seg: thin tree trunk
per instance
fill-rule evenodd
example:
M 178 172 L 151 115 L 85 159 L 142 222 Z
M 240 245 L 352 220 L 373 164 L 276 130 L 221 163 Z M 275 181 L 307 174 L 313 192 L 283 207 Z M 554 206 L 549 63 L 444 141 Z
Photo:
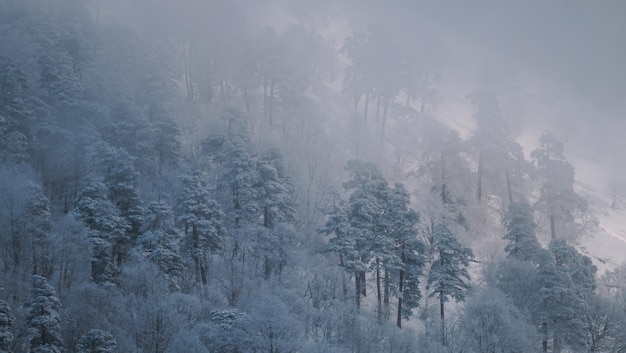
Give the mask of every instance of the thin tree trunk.
M 347 285 L 344 271 L 342 271 L 342 288 L 344 299 L 347 298 L 348 294 L 347 293 Z M 344 266 L 344 262 L 343 255 L 340 251 L 339 255 L 340 257 L 340 265 L 343 269 Z
M 513 194 L 512 190 L 510 174 L 508 170 L 505 173 L 506 183 L 509 202 L 511 205 L 513 202 Z
M 402 312 L 403 298 L 403 294 L 404 282 L 403 284 L 404 276 L 404 271 L 400 269 L 399 278 L 399 283 L 398 287 L 399 291 L 398 301 L 397 314 L 397 326 L 402 329 Z
M 268 89 L 267 76 L 263 75 L 263 97 L 264 95 L 263 108 L 264 108 L 263 113 L 264 121 L 268 122 Z
M 383 302 L 384 306 L 384 315 L 385 319 L 389 319 L 390 313 L 389 307 L 390 301 L 390 283 L 391 277 L 389 269 L 385 269 L 384 286 Z
M 368 91 L 365 96 L 364 115 L 364 123 L 367 124 L 368 118 L 368 108 L 369 104 L 370 94 Z
M 367 295 L 366 284 L 366 275 L 365 271 L 360 271 L 360 278 L 362 289 L 361 287 L 361 292 L 364 297 L 368 296 Z
M 444 301 L 444 297 L 443 292 L 440 292 L 439 296 L 440 304 L 440 309 L 441 329 L 441 333 L 442 345 L 445 346 L 447 345 L 445 331 L 445 320 Z
M 548 352 L 548 327 L 546 322 L 545 321 L 542 325 L 543 337 L 542 344 L 543 352 L 546 353 Z
M 382 120 L 381 133 L 380 135 L 380 139 L 381 145 L 384 141 L 387 115 L 388 111 L 389 99 L 385 98 L 383 110 Z
M 480 202 L 482 198 L 482 188 L 483 170 L 484 166 L 483 165 L 483 152 L 481 151 L 480 150 L 478 159 L 477 176 L 477 200 Z
M 377 303 L 378 307 L 377 318 L 379 324 L 383 323 L 382 322 L 382 303 L 381 290 L 380 269 L 380 260 L 378 257 L 376 260 L 376 277 L 377 299 Z
M 361 280 L 360 271 L 355 271 L 354 275 L 355 279 L 355 299 L 357 310 L 361 309 L 360 308 L 360 300 L 361 290 L 360 286 L 361 284 Z
M 555 224 L 554 215 L 551 214 L 550 217 L 550 223 L 551 239 L 556 239 L 556 235 Z
M 377 98 L 376 111 L 376 121 L 379 121 L 380 117 L 380 111 L 381 101 L 381 97 L 380 94 Z
M 273 79 L 272 78 L 270 82 L 269 101 L 268 116 L 269 126 L 271 127 L 273 124 L 273 110 L 274 92 L 275 84 Z

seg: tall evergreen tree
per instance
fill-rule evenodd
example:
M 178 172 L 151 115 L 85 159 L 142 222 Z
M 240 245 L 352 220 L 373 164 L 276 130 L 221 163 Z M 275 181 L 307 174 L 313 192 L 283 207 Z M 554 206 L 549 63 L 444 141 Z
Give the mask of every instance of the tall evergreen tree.
M 540 139 L 540 147 L 533 151 L 531 155 L 535 162 L 537 169 L 537 174 L 542 184 L 540 196 L 536 204 L 545 214 L 549 222 L 551 239 L 558 235 L 563 236 L 563 234 L 557 234 L 557 231 L 562 231 L 565 225 L 576 222 L 576 212 L 580 211 L 584 212 L 588 209 L 586 200 L 576 193 L 574 189 L 575 175 L 574 168 L 565 158 L 563 145 L 561 141 L 549 134 L 545 134 Z
M 37 191 L 31 197 L 26 207 L 25 213 L 26 227 L 26 231 L 32 238 L 32 259 L 33 273 L 48 278 L 52 276 L 54 265 L 54 261 L 51 251 L 51 241 L 50 237 L 52 230 L 52 218 L 50 211 L 49 203 L 48 199 Z
M 137 242 L 147 258 L 157 265 L 162 272 L 168 277 L 174 287 L 178 288 L 178 283 L 182 275 L 183 266 L 180 251 L 180 245 L 181 235 L 175 226 L 175 221 L 173 211 L 165 201 L 155 202 L 147 204 L 142 233 Z
M 423 243 L 417 236 L 417 225 L 419 221 L 420 214 L 409 208 L 410 196 L 403 184 L 397 182 L 390 191 L 389 200 L 385 215 L 389 223 L 389 234 L 393 242 L 391 251 L 397 255 L 399 263 L 386 263 L 388 271 L 385 276 L 386 286 L 390 280 L 391 271 L 397 272 L 398 278 L 397 290 L 393 290 L 398 301 L 396 325 L 401 328 L 403 318 L 407 321 L 414 309 L 418 307 L 421 297 L 420 280 L 425 264 L 425 247 Z
M 442 342 L 445 346 L 446 342 L 444 329 L 445 325 L 445 316 L 444 305 L 451 297 L 457 302 L 464 301 L 472 289 L 471 285 L 469 284 L 470 276 L 467 270 L 470 261 L 474 256 L 471 249 L 463 246 L 459 243 L 452 232 L 445 225 L 439 224 L 435 228 L 433 233 L 434 241 L 432 248 L 435 258 L 432 264 L 428 275 L 427 288 L 430 292 L 429 297 L 437 297 L 440 304 L 440 317 L 442 324 Z
M 535 225 L 531 208 L 529 204 L 525 202 L 517 202 L 509 205 L 509 210 L 506 215 L 504 220 L 506 231 L 504 238 L 509 243 L 504 247 L 508 257 L 523 261 L 530 261 L 537 260 L 538 251 L 542 250 L 535 233 Z
M 194 268 L 196 275 L 196 281 L 204 285 L 208 284 L 208 256 L 222 249 L 226 232 L 222 223 L 224 216 L 215 201 L 211 199 L 207 185 L 200 173 L 196 171 L 182 177 L 184 189 L 180 198 L 178 219 L 184 228 L 183 246 L 194 261 Z
M 92 280 L 97 283 L 115 283 L 120 270 L 118 265 L 123 253 L 124 245 L 129 243 L 127 235 L 130 226 L 125 219 L 120 216 L 119 211 L 107 198 L 107 187 L 102 183 L 94 180 L 87 182 L 86 186 L 82 189 L 73 212 L 88 228 L 87 233 L 90 240 L 92 253 L 91 267 Z
M 29 338 L 29 352 L 34 353 L 64 353 L 63 343 L 60 330 L 60 311 L 61 305 L 57 297 L 54 289 L 43 276 L 33 275 L 33 288 L 32 299 L 24 305 L 29 309 L 26 320 L 26 331 Z

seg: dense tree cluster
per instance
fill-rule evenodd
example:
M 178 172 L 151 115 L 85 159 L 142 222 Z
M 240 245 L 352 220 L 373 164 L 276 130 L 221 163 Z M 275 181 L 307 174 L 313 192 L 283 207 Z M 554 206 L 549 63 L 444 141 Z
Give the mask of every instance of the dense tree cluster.
M 342 44 L 324 36 L 326 6 L 306 2 L 311 11 L 289 13 L 294 20 L 282 29 L 261 26 L 247 18 L 241 1 L 214 1 L 195 12 L 198 1 L 128 1 L 125 10 L 134 21 L 108 18 L 115 2 L 60 0 L 11 0 L 0 3 L 0 323 L 0 352 L 445 352 L 623 352 L 626 348 L 626 277 L 620 268 L 606 274 L 607 292 L 597 281 L 596 266 L 576 248 L 576 241 L 593 219 L 586 201 L 576 192 L 574 168 L 565 158 L 564 145 L 554 135 L 544 134 L 529 163 L 509 128 L 495 93 L 485 87 L 468 95 L 468 106 L 475 106 L 476 129 L 466 140 L 436 118 L 438 68 L 433 48 L 422 49 L 392 26 L 370 25 L 350 33 Z

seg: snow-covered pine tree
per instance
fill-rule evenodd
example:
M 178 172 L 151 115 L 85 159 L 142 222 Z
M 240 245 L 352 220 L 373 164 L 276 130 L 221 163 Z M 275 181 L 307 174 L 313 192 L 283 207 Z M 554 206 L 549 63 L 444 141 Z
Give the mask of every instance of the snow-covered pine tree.
M 123 244 L 128 244 L 127 233 L 131 226 L 120 216 L 119 211 L 107 198 L 107 188 L 103 183 L 91 179 L 80 192 L 76 206 L 73 212 L 87 227 L 92 250 L 91 270 L 93 281 L 100 284 L 107 283 L 115 283 L 120 270 L 118 266 L 118 259 L 121 255 Z
M 558 232 L 562 232 L 567 225 L 573 224 L 577 221 L 576 216 L 576 212 L 585 212 L 587 209 L 587 201 L 575 192 L 574 188 L 575 176 L 574 167 L 565 159 L 563 143 L 551 134 L 546 134 L 540 137 L 540 147 L 535 150 L 531 153 L 537 168 L 537 176 L 541 183 L 541 194 L 535 205 L 538 208 L 546 215 L 550 226 L 550 235 L 552 239 L 565 234 L 558 234 Z
M 211 199 L 207 184 L 198 171 L 194 171 L 182 177 L 183 189 L 178 207 L 178 220 L 183 227 L 183 247 L 194 262 L 194 269 L 196 276 L 196 281 L 205 286 L 208 282 L 208 256 L 222 249 L 226 232 L 222 224 L 224 216 L 216 201 Z
M 509 242 L 505 247 L 508 257 L 522 261 L 537 261 L 538 251 L 541 251 L 541 246 L 537 239 L 535 231 L 535 225 L 532 211 L 530 206 L 527 202 L 523 202 L 510 203 L 509 208 L 504 220 L 506 232 L 503 238 Z
M 432 245 L 432 251 L 435 257 L 428 274 L 427 288 L 430 292 L 428 297 L 437 297 L 440 305 L 440 317 L 442 325 L 442 343 L 446 346 L 446 340 L 444 331 L 445 323 L 445 316 L 444 305 L 451 297 L 457 302 L 463 302 L 472 289 L 471 285 L 469 284 L 470 276 L 467 270 L 470 261 L 474 256 L 472 250 L 461 245 L 447 226 L 440 224 L 435 226 L 433 233 L 434 241 Z
M 396 325 L 401 328 L 403 318 L 407 321 L 414 309 L 418 307 L 421 298 L 420 281 L 425 263 L 425 245 L 417 236 L 417 226 L 420 216 L 417 212 L 409 208 L 410 196 L 403 184 L 397 182 L 389 194 L 388 207 L 385 213 L 390 227 L 389 231 L 393 244 L 391 251 L 395 253 L 400 262 L 387 264 L 389 270 L 385 276 L 386 286 L 390 280 L 392 271 L 398 273 L 398 286 L 392 291 L 398 299 Z M 388 305 L 388 299 L 385 304 Z
M 33 288 L 32 299 L 24 305 L 29 309 L 26 319 L 25 331 L 28 336 L 29 344 L 29 352 L 34 353 L 64 353 L 63 342 L 60 330 L 60 312 L 61 305 L 54 289 L 43 276 L 33 275 Z
M 173 212 L 170 206 L 164 201 L 155 201 L 147 204 L 142 233 L 138 240 L 138 244 L 143 251 L 145 256 L 159 267 L 159 268 L 171 282 L 174 288 L 178 288 L 180 278 L 182 274 L 183 266 L 180 251 L 180 245 L 181 235 L 175 226 L 175 221 Z
M 12 331 L 13 326 L 15 323 L 15 319 L 13 315 L 11 315 L 11 309 L 6 300 L 0 298 L 0 353 L 9 353 L 11 345 L 14 337 Z M 4 289 L 0 286 L 0 292 Z
M 82 336 L 76 346 L 76 353 L 114 353 L 117 344 L 112 334 L 106 331 L 99 329 L 92 329 Z

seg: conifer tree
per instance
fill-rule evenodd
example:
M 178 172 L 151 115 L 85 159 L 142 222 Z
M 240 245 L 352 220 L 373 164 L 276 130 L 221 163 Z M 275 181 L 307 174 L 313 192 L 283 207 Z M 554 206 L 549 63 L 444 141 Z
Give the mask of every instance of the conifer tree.
M 0 299 L 0 353 L 7 353 L 10 351 L 10 347 L 14 337 L 12 333 L 12 329 L 15 322 L 15 318 L 11 314 L 11 309 L 6 300 Z M 4 289 L 0 287 L 0 292 Z
M 76 353 L 114 353 L 117 344 L 114 337 L 108 332 L 103 330 L 97 329 L 91 329 L 85 334 L 81 337 L 76 347 Z
M 433 233 L 434 241 L 432 245 L 432 250 L 435 256 L 428 275 L 427 289 L 430 291 L 429 297 L 437 297 L 440 304 L 440 318 L 442 322 L 442 342 L 445 346 L 446 342 L 444 330 L 445 324 L 445 318 L 444 305 L 451 297 L 457 302 L 464 301 L 472 289 L 471 285 L 469 284 L 470 276 L 467 270 L 470 261 L 474 256 L 471 249 L 463 246 L 459 243 L 452 232 L 445 225 L 439 224 L 434 229 Z
M 142 230 L 142 235 L 139 237 L 138 242 L 146 257 L 156 264 L 159 268 L 169 279 L 174 287 L 178 287 L 178 282 L 182 274 L 182 261 L 180 253 L 180 243 L 181 235 L 175 226 L 175 221 L 173 211 L 165 201 L 155 202 L 148 203 L 146 209 L 146 213 Z
M 574 223 L 576 219 L 575 215 L 577 211 L 586 211 L 587 207 L 587 201 L 574 191 L 575 176 L 574 172 L 574 168 L 565 158 L 563 144 L 551 134 L 546 134 L 540 137 L 540 147 L 533 151 L 530 156 L 535 160 L 537 169 L 537 175 L 542 183 L 541 188 L 541 194 L 535 206 L 540 208 L 545 214 L 550 224 L 550 234 L 553 239 L 564 234 L 556 234 L 567 224 Z
M 64 352 L 63 343 L 60 331 L 60 309 L 61 305 L 54 289 L 43 276 L 33 275 L 33 288 L 32 299 L 24 305 L 29 309 L 26 320 L 26 331 L 29 338 L 29 352 L 34 353 L 60 353 Z
M 222 249 L 225 235 L 226 233 L 222 223 L 224 216 L 215 201 L 211 199 L 207 185 L 200 173 L 196 171 L 182 177 L 184 189 L 180 199 L 178 221 L 183 225 L 183 247 L 193 259 L 196 281 L 204 285 L 208 284 L 208 256 Z
M 509 205 L 509 210 L 505 217 L 504 221 L 506 229 L 506 233 L 503 238 L 509 242 L 505 247 L 508 257 L 523 261 L 531 261 L 535 260 L 541 248 L 535 233 L 535 224 L 533 218 L 533 214 L 529 204 L 525 202 L 517 202 Z
M 73 212 L 88 228 L 87 234 L 90 240 L 92 253 L 91 267 L 92 280 L 97 283 L 115 283 L 120 270 L 118 266 L 124 244 L 128 244 L 127 233 L 131 226 L 120 216 L 119 211 L 107 198 L 107 188 L 103 183 L 93 180 L 88 182 L 79 195 L 75 208 Z

